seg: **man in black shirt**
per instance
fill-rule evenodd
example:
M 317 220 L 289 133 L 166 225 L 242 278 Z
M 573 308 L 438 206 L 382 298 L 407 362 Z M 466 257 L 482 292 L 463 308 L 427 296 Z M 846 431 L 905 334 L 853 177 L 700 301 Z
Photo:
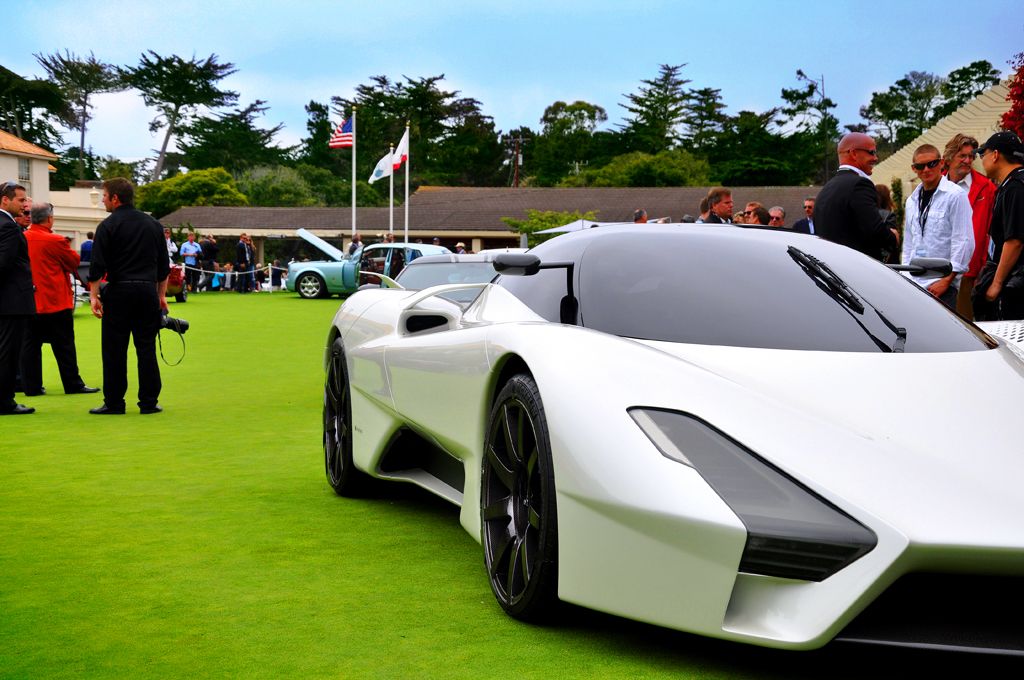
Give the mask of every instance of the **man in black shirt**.
M 130 335 L 133 340 L 137 355 L 139 380 L 138 405 L 142 414 L 158 413 L 162 410 L 158 403 L 161 383 L 155 350 L 155 340 L 161 324 L 161 311 L 167 308 L 165 297 L 169 267 L 166 246 L 160 222 L 133 207 L 134 189 L 130 182 L 122 177 L 103 182 L 103 203 L 110 215 L 97 227 L 89 273 L 91 309 L 94 315 L 102 319 L 103 405 L 89 411 L 94 414 L 124 414 L 127 385 L 127 348 Z M 106 274 L 107 284 L 100 297 L 100 280 Z
M 1024 319 L 1024 260 L 1021 256 L 1024 245 L 1024 145 L 1015 133 L 1005 131 L 994 134 L 978 150 L 984 171 L 998 186 L 990 228 L 990 235 L 994 248 L 993 256 L 984 266 L 978 276 L 973 293 L 975 317 L 978 321 Z

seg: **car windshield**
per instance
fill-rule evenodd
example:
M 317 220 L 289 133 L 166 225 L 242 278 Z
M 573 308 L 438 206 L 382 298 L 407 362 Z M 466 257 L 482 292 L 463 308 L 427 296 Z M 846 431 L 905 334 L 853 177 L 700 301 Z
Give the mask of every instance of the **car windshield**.
M 670 229 L 621 230 L 592 235 L 558 237 L 534 250 L 543 260 L 575 261 L 580 325 L 630 338 L 686 343 L 781 349 L 856 352 L 950 352 L 984 350 L 996 346 L 988 336 L 956 315 L 906 277 L 853 250 L 813 237 L 775 231 L 703 226 L 674 226 Z M 565 270 L 555 269 L 524 277 L 500 277 L 499 282 L 546 319 L 558 323 L 561 297 L 565 295 Z M 807 258 L 794 258 L 790 245 L 817 261 L 809 270 Z
M 448 284 L 473 283 L 485 283 L 490 281 L 497 275 L 491 262 L 426 262 L 409 265 L 397 279 L 405 289 L 418 290 L 437 285 Z

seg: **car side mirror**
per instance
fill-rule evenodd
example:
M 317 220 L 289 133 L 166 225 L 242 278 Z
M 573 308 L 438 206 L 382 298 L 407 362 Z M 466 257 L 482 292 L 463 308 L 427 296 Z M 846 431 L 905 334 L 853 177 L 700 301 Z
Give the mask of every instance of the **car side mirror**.
M 918 258 L 913 258 L 909 265 L 888 265 L 893 269 L 897 271 L 906 271 L 918 276 L 933 275 L 940 277 L 944 277 L 949 276 L 952 272 L 952 265 L 949 260 L 941 258 L 932 258 L 920 257 Z
M 541 267 L 541 262 L 539 257 L 533 254 L 525 253 L 502 253 L 495 256 L 493 263 L 494 269 L 499 273 L 505 275 L 531 276 L 537 273 Z

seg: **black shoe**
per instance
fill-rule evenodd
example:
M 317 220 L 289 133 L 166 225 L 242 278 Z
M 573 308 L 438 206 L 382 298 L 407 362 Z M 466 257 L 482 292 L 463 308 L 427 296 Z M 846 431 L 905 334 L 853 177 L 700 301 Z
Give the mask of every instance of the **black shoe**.
M 13 407 L 6 410 L 0 410 L 0 415 L 18 415 L 31 414 L 35 412 L 35 407 L 29 407 L 19 404 L 15 404 Z
M 121 415 L 125 414 L 125 407 L 118 408 L 120 409 L 110 408 L 105 404 L 95 408 L 90 409 L 89 413 L 99 415 Z
M 163 410 L 160 405 L 153 405 L 144 407 L 140 406 L 140 414 L 146 415 L 147 414 L 152 414 L 161 413 Z
M 64 392 L 69 395 L 73 394 L 90 394 L 99 392 L 100 388 L 95 387 L 91 387 L 83 384 L 82 386 L 76 389 Z
M 27 390 L 29 389 L 24 390 L 25 396 L 41 396 L 46 394 L 46 390 L 45 387 L 41 387 L 37 390 Z

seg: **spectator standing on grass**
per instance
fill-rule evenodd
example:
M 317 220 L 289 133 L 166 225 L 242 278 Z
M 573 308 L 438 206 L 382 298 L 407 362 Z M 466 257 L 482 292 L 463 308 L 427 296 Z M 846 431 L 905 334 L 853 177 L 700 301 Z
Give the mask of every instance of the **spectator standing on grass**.
M 988 256 L 989 231 L 995 199 L 996 187 L 990 180 L 973 168 L 973 164 L 979 144 L 977 139 L 963 134 L 956 134 L 945 146 L 943 156 L 947 169 L 947 178 L 968 192 L 968 200 L 971 206 L 974 250 L 968 270 L 963 276 L 957 301 L 957 311 L 967 318 L 973 320 L 974 316 L 971 295 L 975 282 Z
M 993 251 L 992 257 L 982 268 L 975 285 L 973 296 L 975 317 L 980 321 L 1024 319 L 1024 220 L 1024 145 L 1014 132 L 1004 131 L 993 135 L 978 149 L 985 174 L 998 185 L 990 229 Z
M 904 215 L 905 224 L 901 262 L 908 265 L 914 257 L 942 258 L 951 261 L 952 273 L 942 278 L 932 275 L 927 277 L 913 276 L 914 280 L 951 309 L 956 308 L 960 276 L 967 271 L 973 251 L 973 234 L 970 205 L 965 191 L 942 175 L 943 161 L 938 149 L 928 143 L 918 147 L 914 152 L 911 165 L 921 182 L 907 198 Z
M 13 182 L 4 182 L 0 187 L 0 415 L 18 415 L 35 413 L 35 408 L 18 404 L 15 400 L 15 385 L 24 333 L 31 316 L 35 314 L 35 304 L 27 241 L 13 215 L 22 214 L 26 197 L 25 188 Z
M 125 178 L 114 178 L 103 182 L 102 202 L 110 215 L 97 228 L 89 274 L 91 311 L 102 321 L 101 340 L 104 404 L 89 411 L 97 415 L 124 414 L 127 385 L 127 354 L 129 338 L 133 341 L 137 357 L 138 387 L 138 406 L 142 415 L 162 412 L 158 399 L 162 386 L 155 348 L 156 336 L 161 325 L 161 313 L 167 308 L 165 296 L 170 265 L 160 223 L 148 215 L 134 208 L 134 186 Z M 100 281 L 105 275 L 108 283 L 100 296 Z
M 80 251 L 80 262 L 85 263 L 91 261 L 91 253 L 93 242 L 94 232 L 87 232 L 87 239 L 81 244 Z
M 31 227 L 24 232 L 28 247 L 35 293 L 36 314 L 28 322 L 24 337 L 20 361 L 22 384 L 26 396 L 44 395 L 42 364 L 42 344 L 49 344 L 57 364 L 65 394 L 87 394 L 99 392 L 99 388 L 87 386 L 79 375 L 74 329 L 74 289 L 71 276 L 77 275 L 81 257 L 70 246 L 64 237 L 53 233 L 53 207 L 48 203 L 36 203 L 31 210 Z
M 211 235 L 206 235 L 201 239 L 200 244 L 202 251 L 203 267 L 204 271 L 210 272 L 214 272 L 214 266 L 217 261 L 219 250 L 215 237 Z
M 178 252 L 178 247 L 172 239 L 170 228 L 165 227 L 163 230 L 167 252 L 169 262 L 173 263 L 175 257 Z
M 236 281 L 235 288 L 237 293 L 246 293 L 251 292 L 253 284 L 253 274 L 252 270 L 255 264 L 252 245 L 247 234 L 242 233 L 236 247 L 236 259 L 235 263 L 236 277 Z
M 704 223 L 715 224 L 728 224 L 732 223 L 733 199 L 730 190 L 724 187 L 715 187 L 710 190 L 707 196 L 708 210 L 708 215 L 704 219 Z
M 187 241 L 181 245 L 179 252 L 183 260 L 185 267 L 185 275 L 187 287 L 190 292 L 198 292 L 198 285 L 200 277 L 200 267 L 203 254 L 202 247 L 195 240 L 195 232 L 189 231 L 187 235 Z
M 881 261 L 886 261 L 890 254 L 898 252 L 898 234 L 886 226 L 878 212 L 878 198 L 870 176 L 878 160 L 876 141 L 868 134 L 853 132 L 843 136 L 838 145 L 839 170 L 826 184 L 818 195 L 814 209 L 816 232 L 820 237 L 854 249 Z
M 795 222 L 792 228 L 793 232 L 808 234 L 812 235 L 816 233 L 814 222 L 814 213 L 816 197 L 806 197 L 803 202 L 803 208 L 805 217 Z
M 352 255 L 357 251 L 363 246 L 361 236 L 357 231 L 353 236 L 348 251 L 348 255 Z

